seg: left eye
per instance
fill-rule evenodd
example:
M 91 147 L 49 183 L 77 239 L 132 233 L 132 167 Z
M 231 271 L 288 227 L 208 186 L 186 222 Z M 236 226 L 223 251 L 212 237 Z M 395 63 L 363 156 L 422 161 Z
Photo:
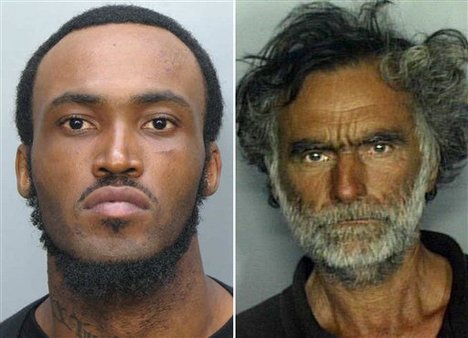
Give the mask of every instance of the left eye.
M 158 131 L 166 130 L 170 129 L 174 127 L 174 123 L 168 119 L 163 117 L 153 118 L 152 120 L 147 122 L 143 127 L 143 128 L 147 129 L 160 130 Z
M 372 145 L 371 151 L 374 153 L 378 154 L 382 154 L 386 153 L 392 149 L 391 145 L 390 145 L 386 143 L 376 143 Z

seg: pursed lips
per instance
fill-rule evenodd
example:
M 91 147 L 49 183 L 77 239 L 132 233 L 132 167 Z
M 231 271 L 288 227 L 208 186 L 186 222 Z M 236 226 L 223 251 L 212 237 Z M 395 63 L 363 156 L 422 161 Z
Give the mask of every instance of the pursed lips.
M 139 190 L 135 188 L 127 186 L 106 186 L 97 189 L 88 195 L 83 202 L 83 206 L 85 210 L 89 210 L 106 217 L 123 217 L 149 209 L 150 205 L 149 197 Z

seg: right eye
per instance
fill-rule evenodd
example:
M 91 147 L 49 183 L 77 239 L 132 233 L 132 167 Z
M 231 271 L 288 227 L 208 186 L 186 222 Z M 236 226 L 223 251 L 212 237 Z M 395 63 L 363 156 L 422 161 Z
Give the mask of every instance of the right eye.
M 318 151 L 310 151 L 303 154 L 303 161 L 306 163 L 314 163 L 325 162 L 330 160 L 330 157 L 325 154 L 324 152 Z
M 90 129 L 95 129 L 95 126 L 91 123 L 84 119 L 79 117 L 71 117 L 65 119 L 60 122 L 60 126 L 70 131 L 82 131 Z
M 83 128 L 84 124 L 85 126 L 85 121 L 81 119 L 75 118 L 68 120 L 68 124 L 71 129 L 75 129 L 74 130 Z

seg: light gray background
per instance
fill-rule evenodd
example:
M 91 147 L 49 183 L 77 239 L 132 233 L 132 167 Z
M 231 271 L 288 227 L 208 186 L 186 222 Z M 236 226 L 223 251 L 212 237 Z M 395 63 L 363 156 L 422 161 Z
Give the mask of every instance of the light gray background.
M 236 286 L 237 293 L 236 311 L 242 311 L 279 292 L 291 284 L 293 271 L 302 253 L 291 238 L 286 224 L 279 211 L 268 206 L 265 179 L 255 168 L 247 165 L 242 160 L 238 149 L 236 168 Z M 397 1 L 390 13 L 398 27 L 412 34 L 419 32 L 431 33 L 442 28 L 454 28 L 468 33 L 468 1 L 417 1 Z M 276 2 L 272 3 L 245 1 L 237 1 L 236 12 L 236 52 L 237 58 L 259 51 L 272 35 L 274 29 L 280 21 L 299 1 Z M 465 251 L 468 252 L 467 195 L 468 169 L 451 185 L 440 191 L 435 201 L 427 207 L 423 220 L 423 228 L 446 233 L 455 238 Z M 237 79 L 247 70 L 243 63 L 237 61 L 236 67 Z M 341 6 L 356 6 L 356 1 L 333 1 Z
M 15 89 L 20 73 L 26 62 L 39 45 L 69 19 L 88 8 L 99 6 L 99 1 L 65 3 L 11 2 L 2 4 L 2 65 L 1 168 L 1 293 L 1 306 L 0 321 L 30 302 L 47 293 L 46 256 L 38 241 L 38 233 L 29 222 L 30 211 L 17 193 L 14 169 L 14 160 L 18 139 L 13 121 Z M 131 3 L 154 9 L 175 19 L 194 35 L 211 56 L 219 75 L 225 102 L 225 110 L 223 127 L 219 141 L 223 162 L 221 184 L 217 193 L 206 201 L 199 230 L 200 243 L 206 273 L 218 278 L 232 286 L 233 240 L 233 144 L 233 98 L 233 4 L 229 2 L 211 2 L 161 3 L 131 2 Z

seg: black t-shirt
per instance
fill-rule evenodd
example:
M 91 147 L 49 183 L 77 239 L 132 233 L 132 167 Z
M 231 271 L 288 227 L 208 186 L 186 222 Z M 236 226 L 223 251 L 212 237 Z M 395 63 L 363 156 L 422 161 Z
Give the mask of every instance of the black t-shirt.
M 309 306 L 305 290 L 305 284 L 314 267 L 313 263 L 308 257 L 303 257 L 300 261 L 295 272 L 292 285 L 279 294 L 239 314 L 236 319 L 236 337 L 253 337 L 257 338 L 264 337 L 272 338 L 277 337 L 312 337 L 322 338 L 335 337 L 320 327 Z M 438 337 L 443 338 L 468 338 L 468 256 L 464 256 L 462 250 L 454 240 L 445 235 L 427 231 L 421 231 L 421 242 L 431 251 L 445 257 L 451 265 L 453 272 L 453 280 L 450 299 Z
M 29 305 L 24 309 L 19 312 L 8 319 L 0 325 L 0 337 L 3 338 L 49 338 L 39 326 L 35 318 L 35 311 L 37 308 L 48 296 L 42 298 Z M 211 338 L 233 338 L 233 320 L 231 317 L 218 331 L 211 336 Z M 233 288 L 216 279 L 211 277 L 213 279 L 224 288 L 233 296 Z M 18 336 L 11 336 L 9 332 L 19 332 Z M 24 319 L 15 321 L 16 318 L 21 319 L 21 314 L 25 313 Z M 8 322 L 8 328 L 4 325 Z M 3 331 L 1 326 L 4 326 Z

